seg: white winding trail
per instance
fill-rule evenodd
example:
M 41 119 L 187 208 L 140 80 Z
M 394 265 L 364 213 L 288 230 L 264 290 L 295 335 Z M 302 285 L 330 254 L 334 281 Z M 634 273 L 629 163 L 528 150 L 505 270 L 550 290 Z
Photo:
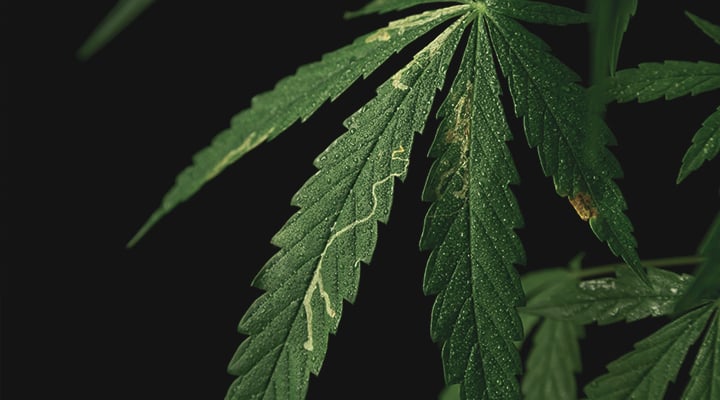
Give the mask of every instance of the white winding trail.
M 405 163 L 403 170 L 399 172 L 392 172 L 386 177 L 374 183 L 371 188 L 372 194 L 373 204 L 369 214 L 362 218 L 354 221 L 336 232 L 331 236 L 321 254 L 313 275 L 312 279 L 303 299 L 303 304 L 306 315 L 307 323 L 307 339 L 302 346 L 308 351 L 314 351 L 312 322 L 313 320 L 313 314 L 311 302 L 316 289 L 324 301 L 326 314 L 332 318 L 334 318 L 336 314 L 329 295 L 324 289 L 322 276 L 321 272 L 325 255 L 332 244 L 337 238 L 359 225 L 367 222 L 371 220 L 377 211 L 378 201 L 376 190 L 378 186 L 396 177 L 402 176 L 407 170 L 409 159 L 398 156 L 406 151 L 402 145 L 391 153 L 391 160 L 399 160 Z

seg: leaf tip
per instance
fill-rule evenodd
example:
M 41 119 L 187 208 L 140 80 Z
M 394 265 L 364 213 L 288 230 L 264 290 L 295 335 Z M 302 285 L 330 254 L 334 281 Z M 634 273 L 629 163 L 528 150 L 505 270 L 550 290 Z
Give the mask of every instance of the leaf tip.
M 161 218 L 162 214 L 158 211 L 155 211 L 150 217 L 132 237 L 126 244 L 127 249 L 133 248 L 146 234 L 157 222 Z
M 631 268 L 632 270 L 635 274 L 647 287 L 651 289 L 654 287 L 648 275 L 646 267 L 642 265 L 638 265 L 637 268 Z
M 84 45 L 83 45 L 76 51 L 75 56 L 76 60 L 80 61 L 81 62 L 85 62 L 92 57 L 93 52 L 87 49 L 88 48 Z
M 345 11 L 343 15 L 343 19 L 348 20 L 356 18 L 362 14 L 358 11 Z
M 630 271 L 632 275 L 639 279 L 648 289 L 652 289 L 655 287 L 649 277 L 648 271 L 648 267 L 642 264 L 641 260 L 625 260 L 625 265 L 620 268 L 624 268 Z M 616 275 L 620 275 L 622 272 L 618 268 L 616 271 Z
M 678 185 L 682 183 L 687 177 L 689 174 L 690 173 L 683 168 L 681 168 L 677 176 L 675 181 L 676 185 Z
M 130 249 L 134 247 L 145 234 L 146 233 L 148 229 L 143 226 L 144 227 L 139 230 L 138 230 L 126 244 L 126 249 Z

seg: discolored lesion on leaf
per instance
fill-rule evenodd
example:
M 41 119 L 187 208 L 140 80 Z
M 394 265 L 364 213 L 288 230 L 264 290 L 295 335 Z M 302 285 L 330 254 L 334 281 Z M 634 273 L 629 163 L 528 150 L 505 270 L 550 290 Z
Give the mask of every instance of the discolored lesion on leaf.
M 569 201 L 579 216 L 583 221 L 587 221 L 599 215 L 596 207 L 594 206 L 592 197 L 587 193 L 583 192 L 579 192 L 573 197 L 568 197 Z
M 469 97 L 460 97 L 455 108 L 456 119 L 459 123 L 453 127 L 449 127 L 445 136 L 445 142 L 449 144 L 456 145 L 459 150 L 458 157 L 454 165 L 448 165 L 446 170 L 440 177 L 440 181 L 436 188 L 436 195 L 440 198 L 440 193 L 443 189 L 448 179 L 456 175 L 461 179 L 462 184 L 461 188 L 452 192 L 455 197 L 460 200 L 464 200 L 467 196 L 468 184 L 468 160 L 470 137 L 470 117 L 469 119 L 471 105 Z M 469 82 L 466 89 L 470 92 L 472 90 L 472 86 Z

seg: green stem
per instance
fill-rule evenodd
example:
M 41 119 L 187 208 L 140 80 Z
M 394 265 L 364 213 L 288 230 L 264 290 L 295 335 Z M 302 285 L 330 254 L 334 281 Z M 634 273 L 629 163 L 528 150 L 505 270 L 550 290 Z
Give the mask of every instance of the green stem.
M 685 256 L 665 258 L 661 258 L 642 261 L 642 265 L 646 267 L 659 268 L 665 268 L 685 266 L 696 264 L 698 264 L 704 260 L 704 257 L 695 255 L 691 256 Z M 574 272 L 573 273 L 574 277 L 581 279 L 601 275 L 613 273 L 618 268 L 625 266 L 627 265 L 624 263 L 615 263 L 589 268 Z

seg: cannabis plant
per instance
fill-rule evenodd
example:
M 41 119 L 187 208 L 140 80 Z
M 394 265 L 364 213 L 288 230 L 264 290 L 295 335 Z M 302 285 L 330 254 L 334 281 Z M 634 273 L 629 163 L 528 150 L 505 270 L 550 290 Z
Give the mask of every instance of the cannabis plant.
M 638 7 L 637 0 L 589 0 L 585 11 L 547 2 L 523 0 L 375 0 L 345 15 L 353 19 L 375 14 L 401 16 L 281 78 L 273 89 L 255 96 L 250 106 L 233 117 L 229 128 L 218 134 L 209 146 L 199 151 L 128 245 L 133 247 L 155 224 L 248 152 L 286 132 L 297 121 L 305 122 L 329 100 L 335 100 L 359 79 L 368 77 L 396 54 L 418 45 L 413 58 L 377 87 L 375 96 L 344 120 L 345 130 L 313 161 L 317 170 L 290 200 L 297 210 L 270 240 L 278 249 L 257 274 L 251 285 L 264 291 L 243 315 L 238 328 L 243 337 L 227 369 L 236 378 L 227 391 L 227 399 L 305 399 L 311 375 L 319 375 L 327 352 L 333 351 L 328 338 L 339 330 L 344 308 L 356 299 L 362 266 L 371 262 L 378 237 L 378 222 L 388 223 L 396 182 L 404 181 L 417 155 L 412 151 L 416 134 L 434 135 L 428 155 L 433 159 L 421 197 L 428 205 L 418 250 L 428 252 L 422 290 L 435 301 L 429 320 L 431 339 L 439 345 L 448 399 L 577 399 L 575 375 L 581 369 L 579 341 L 588 323 L 606 324 L 665 316 L 668 323 L 638 343 L 632 351 L 607 365 L 607 371 L 581 389 L 588 399 L 662 399 L 684 364 L 690 369 L 683 395 L 685 399 L 718 399 L 720 391 L 720 215 L 709 216 L 704 240 L 691 257 L 645 262 L 639 255 L 626 202 L 617 180 L 623 176 L 622 166 L 610 148 L 618 143 L 604 116 L 610 104 L 694 95 L 720 88 L 720 65 L 710 62 L 671 61 L 641 63 L 638 67 L 616 71 L 623 36 Z M 512 187 L 522 184 L 508 144 L 519 135 L 537 155 L 538 167 L 551 183 L 558 199 L 574 210 L 600 243 L 617 259 L 619 264 L 601 268 L 583 268 L 578 257 L 562 268 L 535 268 L 525 273 L 517 267 L 531 263 L 517 232 L 525 223 Z M 588 82 L 553 54 L 549 45 L 527 27 L 540 24 L 559 26 L 587 23 L 591 36 L 592 71 Z M 678 184 L 717 155 L 720 145 L 720 108 L 703 122 L 679 163 Z M 89 58 L 150 2 L 123 0 L 79 54 Z M 689 12 L 689 20 L 720 45 L 720 27 Z M 680 273 L 658 267 L 697 265 L 692 273 Z M 434 132 L 427 132 L 430 120 L 439 121 Z

